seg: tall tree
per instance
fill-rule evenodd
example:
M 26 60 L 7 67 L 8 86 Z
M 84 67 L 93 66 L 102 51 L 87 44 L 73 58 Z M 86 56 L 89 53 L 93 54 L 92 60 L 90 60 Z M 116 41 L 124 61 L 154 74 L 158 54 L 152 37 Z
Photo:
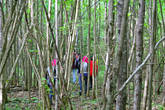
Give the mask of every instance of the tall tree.
M 57 47 L 58 49 L 58 0 L 55 0 L 55 27 L 56 39 L 56 43 L 55 44 Z M 55 88 L 57 91 L 56 95 L 55 96 L 55 110 L 58 110 L 58 79 L 56 79 L 55 82 Z M 58 64 L 56 64 L 56 65 L 56 77 L 60 76 L 59 75 L 58 67 L 59 68 Z M 57 61 L 59 60 L 58 57 L 57 52 L 55 53 Z M 53 35 L 52 37 L 54 37 Z
M 112 84 L 113 80 L 112 80 L 113 75 L 110 74 L 112 70 L 111 71 L 112 67 L 110 66 L 112 62 L 112 58 L 109 57 L 114 55 L 112 54 L 113 48 L 113 35 L 114 19 L 114 15 L 113 10 L 114 12 L 114 5 L 113 7 L 114 1 L 115 0 L 109 0 L 108 7 L 109 8 L 108 12 L 108 16 L 106 20 L 106 35 L 107 43 L 106 41 L 107 45 L 106 43 L 107 47 L 106 58 L 106 63 L 105 65 L 106 67 L 104 75 L 103 93 L 103 98 L 104 102 L 103 109 L 105 109 L 110 110 L 108 109 L 113 108 L 113 98 L 112 100 L 113 94 L 113 82 Z
M 49 46 L 50 44 L 50 36 L 49 32 L 50 34 L 49 27 L 49 22 L 48 24 L 49 21 L 47 19 L 47 28 L 46 26 L 47 30 L 47 35 L 46 33 L 47 39 L 47 44 L 46 42 L 47 46 L 46 44 L 47 56 L 47 67 L 50 67 L 50 50 L 49 52 L 50 48 Z M 50 19 L 51 15 L 51 8 L 52 2 L 51 1 L 53 0 L 49 0 L 48 9 L 48 16 Z M 52 76 L 53 76 L 53 75 L 52 74 Z
M 163 92 L 162 97 L 163 95 L 162 104 L 164 107 L 165 105 L 165 65 L 164 63 L 164 67 L 163 78 Z M 165 44 L 164 47 L 165 49 Z
M 146 71 L 145 81 L 144 88 L 143 97 L 142 110 L 146 110 L 147 103 L 148 97 L 148 92 L 149 86 L 148 88 L 149 82 L 149 73 L 153 72 L 152 71 L 150 67 L 151 67 L 151 65 L 147 65 L 147 70 L 146 68 L 147 73 Z M 152 35 L 151 29 L 152 31 L 152 0 L 149 1 L 149 5 L 148 8 L 149 6 L 148 11 L 149 16 L 148 20 L 149 24 L 149 28 L 150 32 L 148 33 L 150 33 L 150 37 L 151 37 L 150 40 L 150 48 L 153 48 L 151 46 L 153 41 L 151 41 L 152 39 L 151 38 L 152 38 L 151 35 L 152 37 L 151 33 Z M 148 50 L 151 51 L 151 49 Z
M 3 39 L 2 32 L 2 8 L 0 8 L 0 61 L 1 63 L 2 50 L 2 37 Z M 2 76 L 0 74 L 0 109 L 2 109 Z M 0 5 L 2 5 L 2 0 L 0 0 Z
M 164 67 L 163 78 L 163 88 L 162 101 L 162 105 L 165 106 L 165 65 L 164 63 Z M 163 27 L 162 25 L 163 29 L 163 34 L 164 32 L 163 36 L 165 37 L 165 26 L 164 19 L 163 15 L 162 4 L 161 0 L 159 0 L 160 6 L 161 15 L 162 21 Z M 165 41 L 163 44 L 163 48 L 165 48 Z
M 138 18 L 136 22 L 136 27 L 135 32 L 136 30 L 135 34 L 136 38 L 136 67 L 137 67 L 142 63 L 143 51 L 143 27 L 144 23 L 145 9 L 145 0 L 139 0 L 139 5 Z M 140 110 L 141 99 L 141 95 L 142 79 L 142 70 L 141 70 L 135 75 L 134 80 L 134 86 L 135 84 L 134 93 L 134 110 Z
M 129 0 L 124 0 L 126 1 L 121 0 L 119 1 L 118 2 L 118 22 L 117 20 L 118 24 L 118 33 L 119 39 L 123 39 L 122 44 L 120 44 L 122 47 L 122 53 L 120 57 L 120 61 L 121 60 L 119 64 L 120 65 L 119 68 L 119 73 L 117 73 L 117 89 L 118 91 L 121 86 L 122 86 L 125 81 L 127 77 L 127 30 L 126 32 L 127 28 L 127 16 L 129 4 Z M 126 110 L 126 101 L 127 97 L 126 93 L 126 89 L 124 90 L 117 96 L 116 105 L 116 110 Z M 122 37 L 124 38 L 119 38 Z
M 96 72 L 96 65 L 95 67 L 96 63 L 95 65 L 96 55 L 96 37 L 97 33 L 96 28 L 96 8 L 97 8 L 96 4 L 96 0 L 94 0 L 94 50 L 93 63 L 93 68 L 92 66 L 93 70 L 93 71 L 92 75 L 93 73 L 92 78 L 92 96 L 94 100 L 96 96 L 96 92 L 95 94 L 96 90 L 95 92 L 96 87 L 95 84 L 96 84 L 95 80 L 96 82 L 95 78 L 96 74 L 95 76 Z
M 90 34 L 91 30 L 91 0 L 88 0 L 88 18 L 89 22 L 88 27 L 88 33 L 87 42 L 87 46 L 88 54 L 87 52 L 88 59 L 88 63 L 89 61 L 88 66 L 88 75 L 87 88 L 87 96 L 89 96 L 89 85 L 88 87 L 89 83 L 90 79 L 89 81 L 90 73 L 89 75 L 90 71 L 90 52 L 91 42 L 90 44 L 91 32 Z
M 152 93 L 153 95 L 152 91 L 153 93 L 152 87 L 153 89 L 152 85 L 153 75 L 153 68 L 154 64 L 153 66 L 154 60 L 154 54 L 155 56 L 154 52 L 155 54 L 154 49 L 156 37 L 156 17 L 157 13 L 156 15 L 157 11 L 157 4 L 156 0 L 153 0 L 153 6 L 152 15 L 151 19 L 152 17 L 151 33 L 150 44 L 150 48 L 149 49 L 150 53 L 153 53 L 151 57 L 150 56 L 149 64 L 150 62 L 149 67 L 149 86 L 148 90 L 149 88 L 148 93 L 148 110 L 151 110 L 152 108 Z

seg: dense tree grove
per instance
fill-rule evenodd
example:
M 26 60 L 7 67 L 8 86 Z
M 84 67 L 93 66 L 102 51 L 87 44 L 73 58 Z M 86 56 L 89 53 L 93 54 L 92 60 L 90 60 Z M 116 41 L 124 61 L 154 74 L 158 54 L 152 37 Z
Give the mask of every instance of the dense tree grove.
M 79 110 L 87 109 L 91 110 L 95 109 L 110 110 L 165 110 L 165 0 L 0 0 L 0 110 L 18 110 L 22 109 L 31 110 L 66 110 Z

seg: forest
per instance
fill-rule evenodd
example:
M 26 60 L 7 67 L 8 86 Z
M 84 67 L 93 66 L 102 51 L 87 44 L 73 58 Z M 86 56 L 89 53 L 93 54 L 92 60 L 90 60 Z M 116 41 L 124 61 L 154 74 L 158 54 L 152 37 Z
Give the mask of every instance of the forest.
M 0 110 L 165 110 L 165 0 L 0 0 Z

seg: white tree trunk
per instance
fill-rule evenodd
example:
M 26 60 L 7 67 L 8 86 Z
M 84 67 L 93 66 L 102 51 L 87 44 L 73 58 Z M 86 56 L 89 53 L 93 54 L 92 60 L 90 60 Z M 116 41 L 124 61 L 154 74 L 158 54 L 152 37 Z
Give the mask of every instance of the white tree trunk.
M 55 0 L 55 25 L 56 39 L 56 45 L 58 49 L 58 19 L 57 15 L 58 11 L 58 0 Z M 58 94 L 57 92 L 55 95 L 55 110 L 58 110 Z M 56 78 L 55 84 L 55 88 L 57 91 L 58 92 L 58 79 L 57 80 Z M 56 65 L 56 77 L 58 78 L 58 63 Z M 56 55 L 56 59 L 58 57 L 57 53 Z M 58 62 L 58 58 L 57 61 Z
M 156 33 L 155 35 L 156 30 L 155 32 L 156 26 L 156 11 L 157 5 L 155 4 L 157 4 L 155 0 L 153 0 L 153 9 L 152 14 L 153 14 L 152 18 L 152 22 L 151 25 L 152 23 L 151 27 L 153 27 L 151 29 L 152 33 L 151 31 L 150 46 L 150 51 L 149 49 L 150 53 L 153 53 L 153 54 L 150 59 L 149 62 L 150 63 L 149 66 L 149 78 L 148 93 L 148 110 L 151 110 L 152 108 L 152 99 L 153 89 L 152 85 L 153 77 L 153 68 L 154 64 L 153 66 L 154 60 L 154 55 L 155 51 L 154 53 L 154 47 L 156 38 Z
M 50 36 L 49 32 L 50 34 L 49 27 L 49 22 L 48 24 L 49 21 L 47 19 L 47 44 L 46 42 L 47 46 L 46 45 L 47 53 L 47 66 L 50 67 L 50 54 L 49 50 L 50 46 L 49 48 L 50 42 Z M 51 1 L 53 0 L 49 0 L 48 12 L 48 16 L 50 20 L 51 12 L 51 3 L 52 5 Z M 53 76 L 52 73 L 51 76 Z
M 135 29 L 136 33 L 135 31 L 136 39 L 136 68 L 142 63 L 143 49 L 143 27 L 144 23 L 145 7 L 145 0 L 141 0 L 139 1 L 139 5 L 138 18 L 136 24 L 136 31 Z M 140 110 L 141 102 L 141 96 L 142 80 L 142 70 L 140 70 L 134 77 L 134 86 L 135 84 L 134 93 L 134 110 Z

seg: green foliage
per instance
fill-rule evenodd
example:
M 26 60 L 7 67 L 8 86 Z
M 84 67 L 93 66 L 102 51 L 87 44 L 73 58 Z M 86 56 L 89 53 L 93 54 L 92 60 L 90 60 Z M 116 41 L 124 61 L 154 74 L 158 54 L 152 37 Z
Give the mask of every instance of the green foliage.
M 41 110 L 37 108 L 41 108 L 40 107 L 39 105 L 38 107 L 39 99 L 36 97 L 32 97 L 30 100 L 26 97 L 19 98 L 21 97 L 18 98 L 9 98 L 9 103 L 5 104 L 5 109 L 8 110 L 14 110 L 12 109 L 17 110 L 23 110 L 21 109 L 27 110 L 31 110 L 35 108 L 35 110 Z M 36 105 L 38 106 L 34 106 L 35 105 Z
M 104 75 L 105 69 L 105 65 L 100 65 L 99 68 L 99 73 L 98 77 L 99 79 L 98 80 L 100 84 L 102 84 L 104 80 Z
M 42 77 L 41 81 L 42 87 L 43 85 L 47 93 L 48 93 L 52 90 L 48 87 L 47 83 L 44 83 L 47 81 L 45 77 Z M 54 95 L 53 92 L 52 95 Z
M 32 99 L 31 97 L 32 103 L 38 103 L 39 101 L 40 100 L 36 97 L 32 97 Z
M 128 18 L 131 14 L 131 13 L 130 11 L 128 14 Z
M 41 81 L 45 81 L 47 79 L 44 77 L 42 77 Z
M 32 39 L 30 39 L 26 40 L 30 43 L 32 43 Z
M 158 108 L 158 110 L 165 110 L 165 107 L 163 105 L 159 104 L 153 103 L 152 106 Z
M 30 48 L 29 52 L 32 53 L 38 53 L 38 50 L 31 50 Z

